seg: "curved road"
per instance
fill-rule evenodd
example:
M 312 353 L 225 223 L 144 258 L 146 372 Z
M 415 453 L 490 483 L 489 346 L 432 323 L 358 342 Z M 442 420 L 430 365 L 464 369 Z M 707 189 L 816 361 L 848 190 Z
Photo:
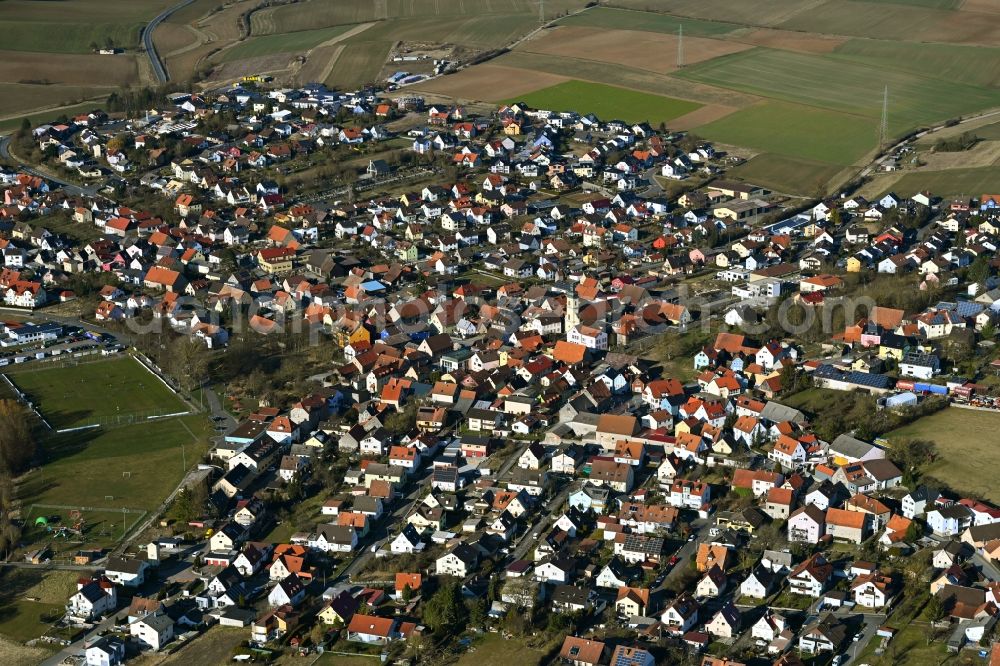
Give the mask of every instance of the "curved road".
M 25 163 L 10 152 L 11 135 L 0 136 L 0 157 L 16 164 L 17 168 L 22 172 L 45 179 L 62 187 L 67 194 L 74 196 L 83 196 L 94 197 L 98 191 L 99 186 L 93 185 L 82 187 L 53 175 L 39 170 L 32 165 Z
M 161 84 L 166 83 L 169 79 L 168 74 L 156 50 L 153 40 L 153 33 L 158 25 L 168 18 L 175 12 L 191 3 L 195 0 L 183 0 L 182 2 L 166 9 L 150 21 L 143 30 L 142 35 L 143 46 L 149 58 L 156 77 Z

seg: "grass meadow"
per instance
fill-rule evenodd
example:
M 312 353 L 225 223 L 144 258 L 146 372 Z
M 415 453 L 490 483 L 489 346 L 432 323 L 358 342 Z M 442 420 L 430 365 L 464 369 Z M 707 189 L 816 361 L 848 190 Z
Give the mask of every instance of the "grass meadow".
M 1000 490 L 995 481 L 995 469 L 993 465 L 983 463 L 995 457 L 996 443 L 996 434 L 1000 428 L 1000 413 L 995 413 L 950 407 L 886 434 L 888 440 L 907 438 L 933 441 L 937 446 L 938 459 L 924 470 L 924 474 L 937 478 L 959 491 L 974 493 L 994 502 L 1000 501 Z

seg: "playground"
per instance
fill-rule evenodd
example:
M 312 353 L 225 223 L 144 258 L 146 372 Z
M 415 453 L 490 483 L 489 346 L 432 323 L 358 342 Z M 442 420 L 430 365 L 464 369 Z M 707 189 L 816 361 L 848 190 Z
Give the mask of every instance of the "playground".
M 117 511 L 90 507 L 70 507 L 65 505 L 33 504 L 23 513 L 24 529 L 21 540 L 37 548 L 46 544 L 51 551 L 54 560 L 69 560 L 80 550 L 100 550 L 111 548 L 134 526 L 146 516 L 146 510 L 125 508 Z

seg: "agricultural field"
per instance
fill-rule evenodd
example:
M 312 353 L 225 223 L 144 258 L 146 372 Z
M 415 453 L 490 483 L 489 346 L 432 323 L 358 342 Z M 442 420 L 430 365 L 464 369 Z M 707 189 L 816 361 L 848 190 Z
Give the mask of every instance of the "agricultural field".
M 677 70 L 678 36 L 653 32 L 571 26 L 560 26 L 553 29 L 539 33 L 533 38 L 524 42 L 518 47 L 521 51 L 612 63 L 663 74 Z M 747 45 L 719 40 L 694 37 L 684 37 L 684 60 L 688 65 L 752 48 Z
M 905 72 L 873 67 L 843 60 L 830 55 L 815 55 L 760 48 L 693 65 L 675 76 L 710 85 L 732 89 L 759 96 L 877 119 L 881 113 L 884 87 L 889 88 L 889 128 L 891 134 L 898 134 L 917 126 L 942 121 L 954 116 L 1000 105 L 1000 90 L 935 79 Z
M 285 53 L 307 51 L 346 32 L 350 26 L 336 26 L 329 28 L 324 28 L 293 33 L 277 34 L 250 38 L 222 52 L 221 61 L 225 62 L 281 53 Z
M 870 184 L 866 185 L 865 191 L 872 195 L 879 195 L 892 191 L 901 196 L 911 196 L 917 192 L 930 191 L 936 196 L 944 198 L 977 198 L 980 194 L 997 189 L 998 177 L 997 167 L 958 168 L 938 171 L 928 171 L 922 170 L 880 175 L 875 176 Z
M 836 165 L 846 166 L 856 162 L 875 147 L 877 142 L 877 120 L 855 115 L 832 112 L 808 106 L 769 101 L 736 112 L 694 130 L 699 136 L 722 143 L 743 146 L 762 152 Z
M 693 102 L 599 84 L 575 80 L 565 82 L 524 95 L 517 99 L 506 100 L 510 103 L 521 101 L 533 107 L 555 110 L 573 110 L 583 113 L 593 113 L 602 118 L 615 118 L 630 122 L 648 121 L 653 124 L 668 121 L 696 110 L 702 105 Z
M 91 111 L 100 105 L 100 101 L 94 101 L 62 107 L 55 107 L 49 110 L 32 112 L 25 114 L 17 113 L 6 116 L 0 123 L 0 132 L 16 129 L 20 125 L 24 118 L 28 118 L 29 122 L 36 124 L 52 121 L 62 116 L 70 117 L 74 115 Z M 0 83 L 0 92 L 5 87 Z
M 351 41 L 344 44 L 344 48 L 334 62 L 329 77 L 323 82 L 330 86 L 350 90 L 376 81 L 385 63 L 393 43 L 386 41 Z
M 994 48 L 948 44 L 920 44 L 868 39 L 851 39 L 836 48 L 833 54 L 838 58 L 873 67 L 888 68 L 905 71 L 921 76 L 925 76 L 977 86 L 996 87 L 1000 81 L 1000 48 Z
M 995 482 L 995 472 L 992 466 L 981 463 L 995 449 L 996 433 L 1000 428 L 1000 414 L 950 407 L 886 434 L 888 441 L 903 438 L 933 441 L 937 446 L 938 459 L 924 470 L 924 474 L 936 478 L 957 489 L 978 494 L 991 501 L 1000 501 L 1000 491 Z
M 13 120 L 14 125 L 20 124 L 21 119 L 25 115 L 42 119 L 47 116 L 52 117 L 73 113 L 73 109 L 62 109 L 49 114 L 43 110 L 55 107 L 72 106 L 89 111 L 101 105 L 101 99 L 95 99 L 89 103 L 82 101 L 94 98 L 97 95 L 110 93 L 110 88 L 91 88 L 79 86 L 53 85 L 37 85 L 0 82 L 0 117 Z M 39 108 L 43 111 L 34 111 Z
M 770 25 L 782 29 L 907 42 L 936 42 L 994 46 L 1000 37 L 1000 15 L 968 11 L 957 11 L 930 6 L 919 6 L 915 3 L 869 2 L 851 2 L 848 6 L 840 0 L 829 0 L 817 6 L 811 6 L 808 11 L 800 12 L 783 22 Z
M 120 357 L 112 360 L 59 367 L 26 367 L 8 375 L 15 385 L 28 396 L 55 429 L 79 427 L 102 422 L 111 422 L 133 416 L 144 418 L 151 415 L 171 414 L 188 410 L 186 405 L 153 374 L 132 357 Z
M 4 30 L 4 49 L 45 53 L 87 53 L 93 50 L 91 44 L 102 47 L 110 43 L 119 48 L 134 49 L 139 45 L 139 33 L 144 25 L 160 11 L 171 4 L 171 0 L 131 0 L 125 3 L 112 3 L 105 0 L 62 0 L 58 2 L 39 2 L 31 0 L 9 0 L 0 4 L 0 29 Z M 53 38 L 54 30 L 58 30 L 58 38 Z
M 844 171 L 844 167 L 827 163 L 768 153 L 755 156 L 745 163 L 728 171 L 727 175 L 732 178 L 754 183 L 775 191 L 794 195 L 811 196 L 830 182 L 835 180 L 840 173 Z
M 485 99 L 495 101 L 516 97 L 570 80 L 567 78 L 543 72 L 526 70 L 488 63 L 423 83 L 418 86 L 422 91 L 462 100 L 470 100 Z M 488 91 L 483 83 L 489 81 Z
M 812 10 L 816 4 L 815 0 L 770 0 L 766 3 L 748 3 L 741 0 L 715 0 L 709 3 L 698 0 L 671 0 L 668 13 L 678 17 L 687 17 L 715 21 L 729 22 L 740 25 L 772 26 Z M 615 6 L 642 11 L 647 10 L 651 7 L 659 9 L 656 4 L 645 0 L 612 0 Z
M 581 13 L 561 19 L 558 24 L 568 26 L 581 26 L 612 29 L 658 32 L 676 35 L 681 27 L 684 35 L 709 37 L 727 34 L 739 29 L 740 25 L 718 21 L 705 21 L 655 13 L 604 7 L 597 7 Z

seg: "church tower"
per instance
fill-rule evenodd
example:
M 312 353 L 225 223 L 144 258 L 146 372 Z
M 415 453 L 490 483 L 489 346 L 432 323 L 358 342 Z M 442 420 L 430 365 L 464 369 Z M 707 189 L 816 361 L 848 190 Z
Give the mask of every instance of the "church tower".
M 574 290 L 566 294 L 566 304 L 564 316 L 564 333 L 568 336 L 571 331 L 580 324 L 579 313 L 579 299 Z

